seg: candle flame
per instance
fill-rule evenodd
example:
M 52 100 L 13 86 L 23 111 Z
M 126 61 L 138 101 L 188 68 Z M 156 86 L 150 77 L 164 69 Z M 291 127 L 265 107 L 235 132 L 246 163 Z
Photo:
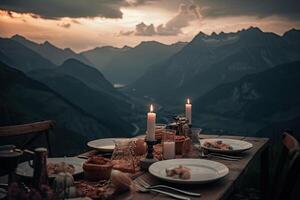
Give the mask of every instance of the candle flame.
M 190 100 L 191 99 L 187 98 L 187 104 L 190 104 Z
M 150 108 L 150 112 L 153 112 L 153 105 L 151 103 Z

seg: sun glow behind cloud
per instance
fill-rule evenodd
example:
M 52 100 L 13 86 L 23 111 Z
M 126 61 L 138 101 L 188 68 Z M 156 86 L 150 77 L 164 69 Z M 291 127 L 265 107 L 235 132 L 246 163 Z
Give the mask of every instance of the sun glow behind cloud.
M 200 31 L 209 34 L 213 32 L 230 32 L 235 31 L 252 26 L 259 26 L 262 30 L 275 32 L 281 34 L 291 28 L 300 28 L 299 20 L 293 20 L 278 16 L 261 17 L 255 16 L 234 16 L 204 17 L 200 19 L 189 20 L 186 26 L 181 27 L 174 35 L 161 35 L 156 32 L 151 35 L 140 35 L 136 34 L 136 25 L 142 22 L 147 26 L 153 24 L 155 32 L 159 25 L 165 25 L 178 15 L 178 9 L 183 2 L 188 3 L 187 5 L 193 5 L 193 1 L 182 1 L 174 0 L 172 6 L 168 6 L 167 1 L 163 0 L 161 1 L 150 1 L 150 3 L 143 4 L 136 6 L 124 6 L 120 8 L 122 14 L 122 18 L 85 17 L 77 18 L 73 18 L 67 17 L 51 19 L 47 18 L 42 18 L 34 14 L 21 14 L 10 11 L 0 11 L 0 37 L 10 37 L 15 34 L 19 34 L 38 42 L 43 42 L 47 40 L 61 48 L 70 47 L 75 50 L 79 51 L 99 46 L 110 45 L 120 47 L 125 45 L 134 46 L 138 44 L 142 41 L 156 40 L 160 42 L 169 44 L 179 41 L 189 41 Z M 136 4 L 138 1 L 132 1 L 131 4 Z

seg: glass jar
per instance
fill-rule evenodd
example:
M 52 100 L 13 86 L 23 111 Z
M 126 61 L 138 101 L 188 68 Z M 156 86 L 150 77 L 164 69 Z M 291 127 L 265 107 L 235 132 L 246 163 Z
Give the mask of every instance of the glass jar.
M 168 129 L 165 129 L 162 136 L 162 147 L 163 159 L 174 159 L 176 154 L 175 153 L 175 141 L 176 131 Z
M 134 156 L 133 151 L 134 153 L 133 146 L 133 142 L 127 139 L 123 140 L 121 140 L 115 141 L 115 148 L 112 155 L 111 160 L 112 160 L 113 168 L 114 169 L 124 172 L 129 173 L 135 173 L 135 168 L 136 166 L 134 160 Z

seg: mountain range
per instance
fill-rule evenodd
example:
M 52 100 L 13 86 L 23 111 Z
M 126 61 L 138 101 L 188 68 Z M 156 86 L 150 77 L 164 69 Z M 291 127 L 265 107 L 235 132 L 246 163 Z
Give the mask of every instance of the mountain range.
M 142 76 L 149 68 L 153 64 L 160 62 L 175 54 L 183 48 L 187 44 L 183 42 L 179 42 L 171 45 L 167 45 L 154 41 L 148 41 L 146 42 L 142 42 L 134 48 L 129 48 L 118 53 L 118 55 L 113 57 L 103 68 L 102 71 L 105 76 L 109 80 L 113 83 L 117 83 L 127 85 L 132 83 Z
M 107 81 L 103 75 L 98 70 L 83 63 L 75 59 L 67 59 L 62 65 L 58 66 L 53 63 L 31 49 L 12 39 L 8 39 L 0 38 L 0 55 L 1 61 L 8 65 L 26 73 L 27 79 L 32 78 L 47 85 L 53 91 L 75 106 L 95 121 L 80 122 L 82 127 L 96 127 L 96 125 L 100 127 L 94 131 L 74 128 L 77 126 L 75 121 L 70 120 L 69 124 L 65 121 L 70 117 L 66 112 L 65 120 L 61 120 L 65 125 L 64 127 L 80 133 L 89 138 L 107 137 L 112 135 L 117 136 L 122 136 L 127 135 L 133 132 L 134 128 L 126 118 L 130 117 L 135 112 L 131 109 L 132 105 L 128 98 L 123 95 L 116 90 L 111 83 Z M 55 101 L 50 107 L 60 106 Z M 20 104 L 21 110 L 23 105 L 25 110 L 28 105 Z M 64 112 L 60 113 L 63 117 Z
M 23 45 L 39 54 L 53 63 L 57 65 L 61 65 L 65 60 L 72 58 L 76 59 L 88 65 L 92 65 L 90 61 L 88 60 L 83 56 L 79 54 L 76 54 L 73 50 L 69 48 L 61 49 L 57 47 L 50 43 L 51 42 L 46 41 L 43 43 L 39 44 L 29 40 L 24 37 L 20 35 L 16 34 L 11 39 L 18 42 Z
M 27 123 L 35 121 L 46 120 L 50 119 L 56 122 L 57 126 L 54 132 L 55 134 L 56 148 L 62 151 L 64 147 L 72 147 L 72 149 L 64 150 L 66 152 L 79 147 L 83 148 L 85 142 L 88 138 L 101 137 L 107 137 L 111 136 L 110 133 L 97 119 L 69 101 L 45 85 L 28 77 L 22 72 L 10 67 L 0 61 L 0 87 L 1 91 L 0 96 L 0 108 L 1 112 L 0 121 L 1 125 L 11 125 Z M 64 146 L 58 146 L 58 144 L 62 144 L 61 139 L 66 138 L 68 142 L 65 142 Z
M 101 71 L 110 82 L 127 85 L 133 82 L 146 72 L 150 66 L 167 58 L 174 54 L 188 43 L 182 42 L 178 42 L 171 45 L 167 45 L 154 41 L 145 41 L 134 47 L 124 46 L 123 48 L 119 48 L 110 46 L 98 47 L 90 50 L 84 51 L 78 54 L 73 51 L 69 48 L 61 49 L 46 41 L 43 43 L 38 43 L 31 41 L 20 35 L 17 34 L 9 38 L 21 44 L 39 54 L 56 65 L 61 65 L 67 60 L 73 58 L 85 64 L 93 67 Z
M 36 52 L 30 49 L 18 42 L 11 39 L 5 38 L 0 38 L 0 50 L 1 54 L 5 55 L 6 59 L 4 59 L 10 63 L 5 63 L 12 65 L 16 68 L 24 72 L 26 72 L 37 69 L 45 69 L 54 68 L 56 67 L 52 62 L 41 56 Z
M 54 69 L 47 69 L 31 71 L 29 76 L 45 84 L 55 91 L 87 112 L 94 116 L 107 128 L 107 132 L 112 135 L 126 135 L 134 131 L 130 123 L 121 118 L 132 115 L 131 106 L 128 99 L 120 93 L 116 91 L 113 87 L 103 76 L 99 71 L 78 61 L 73 59 L 70 59 L 65 61 L 62 65 Z
M 296 92 L 300 85 L 300 61 L 294 61 L 296 62 L 286 63 L 261 72 L 245 76 L 237 81 L 219 85 L 215 88 L 193 102 L 194 109 L 195 113 L 210 113 L 233 118 L 237 118 L 249 121 L 262 121 L 269 123 L 291 120 L 299 116 L 300 106 L 300 96 Z
M 224 83 L 235 81 L 248 74 L 260 72 L 280 64 L 296 60 L 300 58 L 300 53 L 299 48 L 296 48 L 293 41 L 299 39 L 299 30 L 292 30 L 281 36 L 271 33 L 261 31 L 260 29 L 251 27 L 251 28 L 233 33 L 223 33 L 207 35 L 201 32 L 187 45 L 174 55 L 167 59 L 150 67 L 148 71 L 133 84 L 129 88 L 133 95 L 144 96 L 149 96 L 163 103 L 169 102 L 180 103 L 188 96 L 195 99 L 201 96 L 218 85 Z
M 94 138 L 116 136 L 128 136 L 145 127 L 144 108 L 149 101 L 158 104 L 160 119 L 168 119 L 165 117 L 180 111 L 178 105 L 182 106 L 186 97 L 191 97 L 193 105 L 193 115 L 194 123 L 210 130 L 244 131 L 261 136 L 268 136 L 272 132 L 287 127 L 298 128 L 300 105 L 300 98 L 298 94 L 300 69 L 300 31 L 295 29 L 288 31 L 281 36 L 252 27 L 232 33 L 223 33 L 207 35 L 201 32 L 195 36 L 191 42 L 166 45 L 153 41 L 142 42 L 134 48 L 126 46 L 119 48 L 108 46 L 85 51 L 78 54 L 69 49 L 61 49 L 48 42 L 38 44 L 18 35 L 8 38 L 0 38 L 0 80 L 1 84 L 0 109 L 1 113 L 0 120 L 1 125 L 15 124 L 48 119 L 52 119 L 58 122 L 58 130 L 53 140 L 63 145 L 59 137 L 72 137 L 71 149 L 83 148 L 81 141 L 86 141 Z M 129 84 L 125 89 L 117 90 L 112 83 Z
M 119 55 L 119 54 L 128 50 L 132 48 L 128 46 L 124 46 L 123 48 L 119 48 L 110 46 L 105 46 L 103 47 L 96 47 L 96 48 L 81 52 L 80 54 L 86 57 L 93 65 L 95 67 L 101 71 L 111 60 Z

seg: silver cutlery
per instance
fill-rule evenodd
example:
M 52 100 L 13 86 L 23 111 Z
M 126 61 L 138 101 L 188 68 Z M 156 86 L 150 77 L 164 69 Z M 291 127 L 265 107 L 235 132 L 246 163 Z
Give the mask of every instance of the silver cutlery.
M 212 157 L 213 157 L 225 160 L 234 161 L 239 161 L 240 159 L 235 158 L 231 158 L 218 155 L 210 154 L 206 154 L 206 156 L 207 158 Z
M 160 194 L 166 195 L 170 197 L 172 197 L 176 199 L 183 200 L 190 200 L 190 198 L 188 197 L 183 196 L 174 194 L 172 193 L 167 192 L 162 190 L 156 189 L 148 189 L 144 187 L 138 183 L 136 182 L 138 181 L 134 181 L 135 185 L 139 192 L 152 192 L 150 191 L 156 192 Z
M 225 154 L 219 153 L 209 153 L 210 155 L 221 156 L 234 159 L 241 159 L 244 157 L 240 156 L 237 156 Z
M 196 193 L 187 191 L 172 187 L 165 185 L 160 185 L 162 184 L 156 185 L 151 185 L 144 180 L 140 177 L 134 180 L 136 181 L 136 182 L 142 186 L 147 189 L 153 189 L 162 188 L 172 190 L 186 195 L 200 197 L 201 195 L 200 193 Z

